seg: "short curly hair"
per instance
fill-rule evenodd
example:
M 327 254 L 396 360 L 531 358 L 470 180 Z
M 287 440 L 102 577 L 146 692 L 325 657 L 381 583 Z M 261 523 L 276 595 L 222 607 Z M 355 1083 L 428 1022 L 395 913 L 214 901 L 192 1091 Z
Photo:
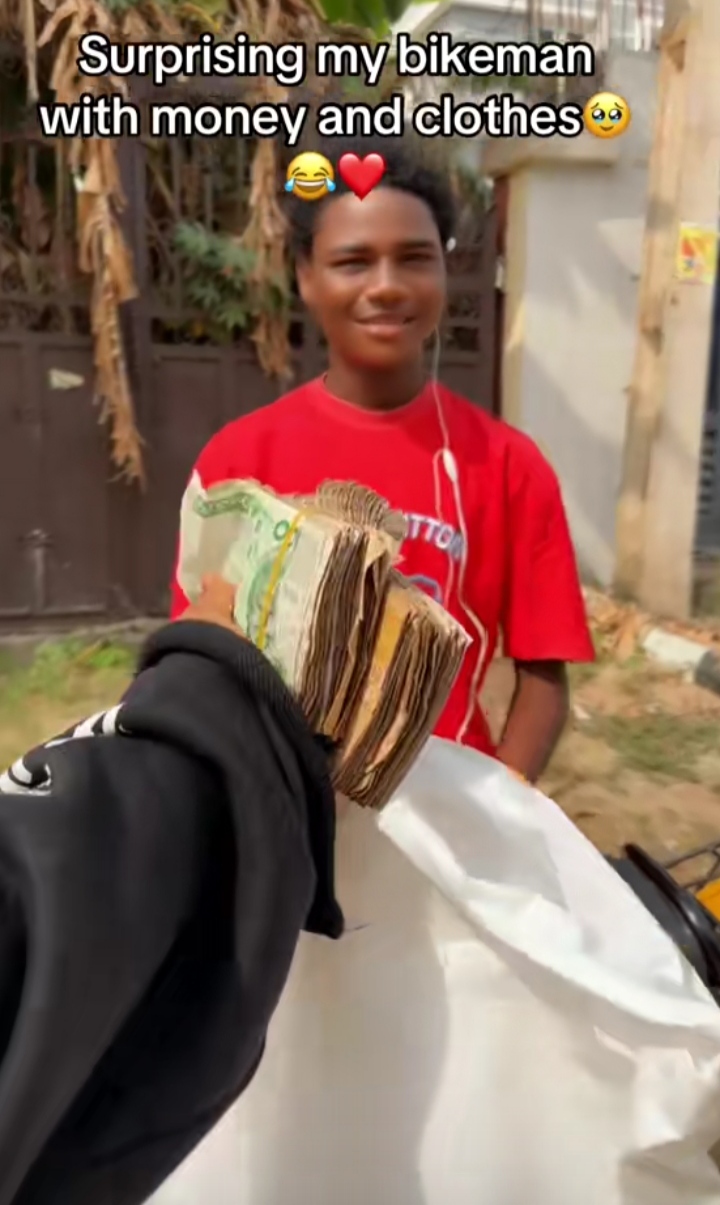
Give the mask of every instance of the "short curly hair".
M 432 214 L 444 248 L 452 236 L 455 218 L 455 207 L 453 193 L 448 174 L 430 162 L 413 139 L 408 136 L 401 139 L 382 138 L 326 139 L 321 146 L 316 144 L 308 148 L 322 154 L 335 166 L 344 153 L 354 153 L 362 158 L 373 152 L 383 156 L 386 166 L 380 186 L 405 192 L 423 201 Z M 320 204 L 308 204 L 289 194 L 286 199 L 291 251 L 296 259 L 308 258 L 312 252 L 313 241 L 318 219 L 328 202 L 327 198 Z M 336 172 L 335 178 L 336 190 L 331 197 L 338 197 L 350 191 Z M 293 156 L 288 155 L 285 168 Z

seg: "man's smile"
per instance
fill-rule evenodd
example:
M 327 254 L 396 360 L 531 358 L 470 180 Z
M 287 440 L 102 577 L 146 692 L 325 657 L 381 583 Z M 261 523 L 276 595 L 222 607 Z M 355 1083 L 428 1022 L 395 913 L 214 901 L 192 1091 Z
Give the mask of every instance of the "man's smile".
M 414 316 L 388 312 L 383 312 L 356 319 L 363 325 L 374 326 L 378 325 L 397 326 L 406 325 L 414 321 Z
M 378 338 L 395 338 L 415 322 L 413 317 L 390 314 L 380 314 L 374 316 L 358 320 L 359 324 L 368 333 Z

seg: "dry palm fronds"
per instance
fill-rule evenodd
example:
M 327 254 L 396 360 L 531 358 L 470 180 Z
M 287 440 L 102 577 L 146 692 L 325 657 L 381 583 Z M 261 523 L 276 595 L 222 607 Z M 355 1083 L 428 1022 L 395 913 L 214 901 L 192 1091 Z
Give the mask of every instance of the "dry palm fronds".
M 341 31 L 328 26 L 317 0 L 151 0 L 139 0 L 111 7 L 103 0 L 0 0 L 0 28 L 8 28 L 24 45 L 28 99 L 38 101 L 38 51 L 52 45 L 52 70 L 49 82 L 58 104 L 75 105 L 83 94 L 128 93 L 125 79 L 80 76 L 77 70 L 80 39 L 89 32 L 104 33 L 112 42 L 184 41 L 206 28 L 227 39 L 244 30 L 253 42 L 305 44 L 311 62 L 316 41 L 339 36 Z M 98 394 L 111 429 L 114 462 L 128 479 L 142 479 L 141 439 L 136 426 L 120 327 L 119 306 L 135 295 L 131 257 L 121 232 L 120 217 L 124 204 L 116 158 L 116 146 L 113 140 L 79 138 L 62 142 L 59 153 L 67 160 L 76 181 L 76 217 L 80 269 L 92 276 L 91 310 Z M 279 187 L 279 147 L 264 138 L 256 145 L 250 175 L 250 220 L 241 234 L 242 243 L 253 253 L 257 319 L 252 334 L 262 368 L 273 375 L 286 376 L 290 369 L 287 300 L 290 294 L 286 250 L 286 224 Z M 271 79 L 260 78 L 243 83 L 255 103 L 287 101 L 288 91 Z M 15 271 L 28 251 L 20 246 L 14 262 L 2 270 Z M 326 81 L 310 80 L 309 92 L 326 88 Z M 341 30 L 344 37 L 363 36 L 356 30 Z M 36 217 L 37 199 L 27 195 Z M 14 182 L 28 190 L 27 181 Z
M 96 392 L 101 404 L 101 420 L 110 422 L 113 461 L 128 480 L 143 480 L 141 441 L 136 425 L 118 312 L 121 305 L 136 295 L 130 256 L 119 225 L 119 213 L 124 205 L 114 140 L 76 138 L 67 149 L 77 188 L 77 230 L 80 270 L 92 276 L 91 311 L 96 377 Z M 62 28 L 50 82 L 59 103 L 74 104 L 83 92 L 98 91 L 103 87 L 126 92 L 124 81 L 112 79 L 105 82 L 79 78 L 76 65 L 81 37 L 92 30 L 117 38 L 118 32 L 111 14 L 96 0 L 63 0 L 46 22 L 37 46 L 47 45 Z M 141 32 L 136 23 L 131 29 L 135 37 Z
M 37 43 L 39 48 L 49 44 L 63 25 L 64 29 L 56 51 L 50 84 L 59 103 L 72 104 L 78 100 L 82 92 L 98 90 L 98 80 L 79 77 L 76 64 L 80 56 L 79 41 L 86 33 L 95 32 L 104 33 L 111 39 L 116 33 L 115 23 L 111 15 L 98 0 L 65 0 L 57 6 L 53 0 L 47 0 L 47 7 L 51 14 L 45 23 Z M 122 86 L 120 81 L 110 80 L 110 86 L 119 90 Z
M 110 423 L 113 461 L 126 479 L 143 481 L 142 442 L 137 428 L 120 323 L 120 306 L 136 296 L 131 257 L 120 227 L 119 216 L 124 204 L 114 140 L 76 138 L 66 151 L 77 184 L 77 231 L 80 269 L 92 276 L 91 313 L 96 373 L 96 393 L 101 405 L 101 420 Z M 108 91 L 127 93 L 126 81 L 113 77 L 102 79 L 79 77 L 76 66 L 80 39 L 88 32 L 100 32 L 117 41 L 181 40 L 182 27 L 162 5 L 151 0 L 126 10 L 119 20 L 98 0 L 42 0 L 49 14 L 36 45 L 42 47 L 59 38 L 50 83 L 58 103 L 77 104 L 82 93 Z
M 603 653 L 616 657 L 620 661 L 628 660 L 639 648 L 643 637 L 650 626 L 648 617 L 636 605 L 623 603 L 600 591 L 585 587 L 584 594 L 586 608 L 595 636 L 596 641 Z
M 251 169 L 250 218 L 242 238 L 243 244 L 255 254 L 255 263 L 252 278 L 256 287 L 274 290 L 277 304 L 262 308 L 254 327 L 252 335 L 261 365 L 266 372 L 281 377 L 288 377 L 290 370 L 290 353 L 286 315 L 280 299 L 288 291 L 287 270 L 285 249 L 286 237 L 286 221 L 277 197 L 277 166 L 275 149 L 269 140 L 263 140 L 257 147 Z
M 269 140 L 261 140 L 256 149 L 251 169 L 250 218 L 242 237 L 243 245 L 254 253 L 253 282 L 257 288 L 268 290 L 271 304 L 262 307 L 252 335 L 261 365 L 267 373 L 286 378 L 291 371 L 286 308 L 282 299 L 290 294 L 286 253 L 286 221 L 278 193 L 279 159 L 276 145 Z M 303 0 L 244 0 L 243 12 L 229 36 L 240 30 L 246 31 L 252 41 L 274 44 L 301 42 L 311 48 L 318 39 L 323 26 L 317 9 Z M 256 81 L 257 102 L 279 104 L 287 99 L 288 92 L 272 79 L 263 78 Z
M 21 0 L 23 24 L 23 35 L 26 65 L 28 96 L 31 102 L 37 102 L 39 95 L 37 69 L 37 36 L 35 6 L 35 0 Z
M 84 174 L 78 184 L 78 215 L 80 268 L 92 275 L 91 320 L 95 346 L 96 392 L 101 404 L 101 421 L 110 421 L 113 459 L 128 480 L 143 480 L 141 441 L 136 425 L 119 320 L 119 306 L 137 296 L 130 259 L 113 208 L 120 196 L 120 185 L 112 143 L 93 139 L 84 144 L 85 157 Z

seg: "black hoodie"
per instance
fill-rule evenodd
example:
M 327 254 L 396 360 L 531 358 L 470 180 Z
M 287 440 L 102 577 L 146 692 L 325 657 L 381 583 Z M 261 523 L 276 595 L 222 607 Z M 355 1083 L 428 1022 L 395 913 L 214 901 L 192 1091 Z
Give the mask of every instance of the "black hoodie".
M 197 1144 L 249 1083 L 262 1057 L 266 1030 L 285 983 L 301 929 L 338 938 L 344 922 L 333 892 L 334 803 L 325 748 L 311 735 L 298 708 L 270 665 L 253 646 L 214 624 L 180 622 L 161 630 L 145 647 L 137 677 L 119 706 L 26 756 L 0 778 L 0 1205 L 133 1205 L 146 1199 Z

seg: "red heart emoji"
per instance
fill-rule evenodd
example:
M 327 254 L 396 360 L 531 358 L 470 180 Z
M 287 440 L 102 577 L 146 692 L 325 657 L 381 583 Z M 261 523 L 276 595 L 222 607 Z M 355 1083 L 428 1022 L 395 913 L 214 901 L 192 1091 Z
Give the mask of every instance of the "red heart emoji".
M 385 173 L 386 163 L 382 155 L 375 153 L 368 154 L 362 161 L 356 153 L 346 153 L 340 159 L 337 166 L 340 177 L 361 201 L 379 184 Z

